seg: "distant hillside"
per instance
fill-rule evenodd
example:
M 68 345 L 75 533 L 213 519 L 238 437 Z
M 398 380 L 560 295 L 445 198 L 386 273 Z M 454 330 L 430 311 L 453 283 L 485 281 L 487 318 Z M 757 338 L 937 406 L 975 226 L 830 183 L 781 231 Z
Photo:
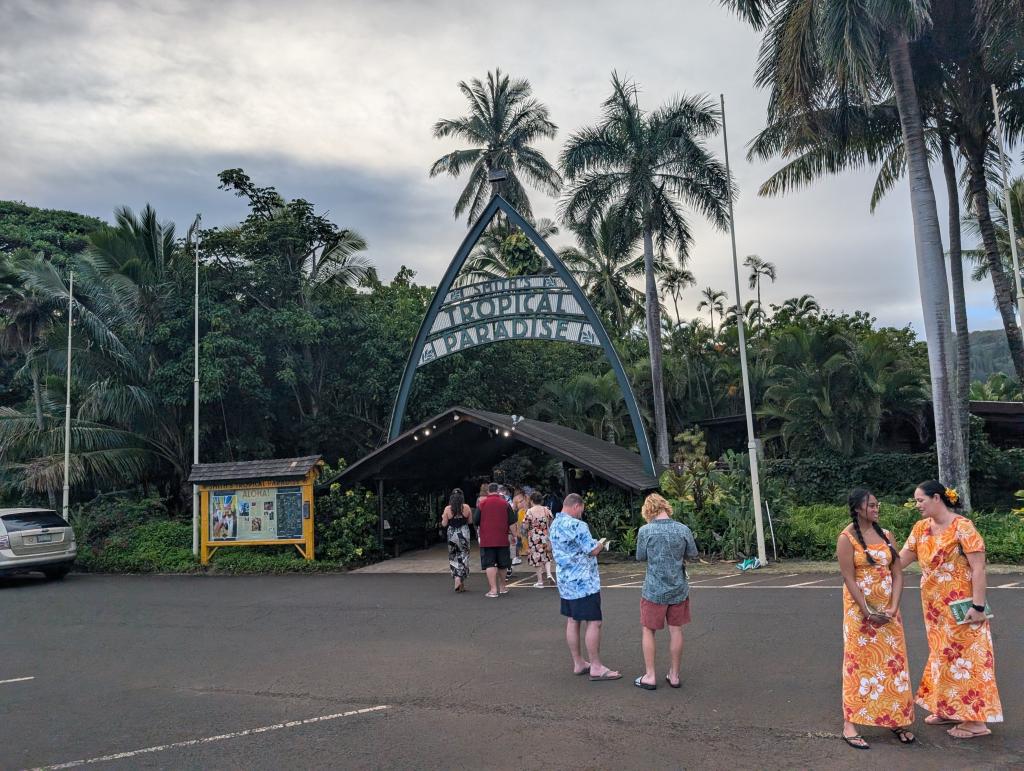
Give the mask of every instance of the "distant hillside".
M 972 381 L 986 381 L 991 374 L 1000 372 L 1012 375 L 1014 370 L 1004 330 L 995 330 L 973 331 L 969 333 L 970 347 L 970 369 Z

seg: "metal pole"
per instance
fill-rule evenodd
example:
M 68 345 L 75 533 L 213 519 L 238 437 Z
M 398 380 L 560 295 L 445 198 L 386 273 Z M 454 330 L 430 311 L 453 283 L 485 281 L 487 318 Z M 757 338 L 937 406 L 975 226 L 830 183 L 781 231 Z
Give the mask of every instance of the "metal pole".
M 68 330 L 66 380 L 65 428 L 64 437 L 64 469 L 62 507 L 62 514 L 66 521 L 69 515 L 69 504 L 70 480 L 69 473 L 70 451 L 71 394 L 71 373 L 72 339 L 73 295 L 73 269 L 69 274 Z
M 991 86 L 997 138 L 999 146 L 1001 162 L 1001 169 L 1004 191 L 1004 197 L 1008 226 L 1014 278 L 1017 293 L 1018 323 L 1024 325 L 1024 290 L 1022 284 L 1020 268 L 1018 256 L 1010 190 L 1008 179 L 1007 164 L 1003 140 L 997 90 L 995 84 Z
M 739 337 L 742 382 L 744 398 L 753 499 L 758 557 L 762 565 L 768 565 L 766 554 L 757 452 L 757 447 L 754 430 L 745 337 L 745 322 L 741 299 L 733 208 L 731 192 L 731 178 L 726 127 L 724 95 L 720 95 L 727 180 L 730 186 L 729 197 L 729 214 L 735 286 L 736 314 Z
M 199 394 L 200 383 L 199 372 L 199 265 L 200 258 L 199 239 L 199 229 L 201 221 L 201 214 L 197 214 L 191 229 L 196 234 L 195 253 L 194 300 L 194 371 L 193 394 L 193 464 L 197 465 L 199 461 L 199 413 L 200 409 Z M 198 556 L 200 547 L 200 499 L 199 488 L 197 484 L 193 484 L 193 529 L 192 550 L 194 556 Z

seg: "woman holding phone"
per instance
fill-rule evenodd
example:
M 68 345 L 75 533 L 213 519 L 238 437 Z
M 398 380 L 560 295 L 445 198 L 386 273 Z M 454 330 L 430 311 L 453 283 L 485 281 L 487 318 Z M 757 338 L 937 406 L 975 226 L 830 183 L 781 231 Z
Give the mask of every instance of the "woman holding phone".
M 888 727 L 902 744 L 912 744 L 916 737 L 907 729 L 914 721 L 913 700 L 908 671 L 905 638 L 899 607 L 903 584 L 900 556 L 892 544 L 892 534 L 879 525 L 879 502 L 868 489 L 856 488 L 849 494 L 848 503 L 851 522 L 838 536 L 837 553 L 844 584 L 843 644 L 844 650 L 842 683 L 843 703 L 843 739 L 851 748 L 867 750 L 871 746 L 857 731 L 856 724 Z
M 991 735 L 986 723 L 1003 721 L 1001 704 L 995 677 L 993 646 L 990 625 L 985 613 L 986 597 L 985 544 L 972 522 L 958 513 L 959 494 L 932 479 L 919 485 L 914 494 L 915 504 L 922 517 L 914 526 L 900 555 L 904 566 L 916 561 L 920 563 L 922 574 L 920 590 L 929 649 L 929 656 L 917 693 L 917 702 L 931 713 L 924 721 L 930 725 L 954 725 L 947 732 L 955 739 L 968 739 Z M 970 603 L 961 624 L 953 615 L 950 603 Z

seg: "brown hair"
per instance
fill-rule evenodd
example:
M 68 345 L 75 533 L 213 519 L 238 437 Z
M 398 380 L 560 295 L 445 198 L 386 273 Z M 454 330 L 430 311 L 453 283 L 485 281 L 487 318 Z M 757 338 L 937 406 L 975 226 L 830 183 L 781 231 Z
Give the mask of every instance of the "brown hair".
M 673 509 L 670 503 L 663 497 L 656 493 L 651 493 L 645 500 L 642 507 L 641 513 L 646 522 L 650 522 L 661 513 L 665 512 L 672 516 Z

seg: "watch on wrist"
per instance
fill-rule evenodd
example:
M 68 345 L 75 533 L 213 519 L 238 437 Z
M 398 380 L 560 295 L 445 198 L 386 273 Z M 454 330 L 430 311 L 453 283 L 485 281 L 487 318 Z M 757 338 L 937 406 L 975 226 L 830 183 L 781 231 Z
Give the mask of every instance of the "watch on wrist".
M 985 610 L 985 606 L 972 603 L 971 606 L 973 609 L 983 614 Z

